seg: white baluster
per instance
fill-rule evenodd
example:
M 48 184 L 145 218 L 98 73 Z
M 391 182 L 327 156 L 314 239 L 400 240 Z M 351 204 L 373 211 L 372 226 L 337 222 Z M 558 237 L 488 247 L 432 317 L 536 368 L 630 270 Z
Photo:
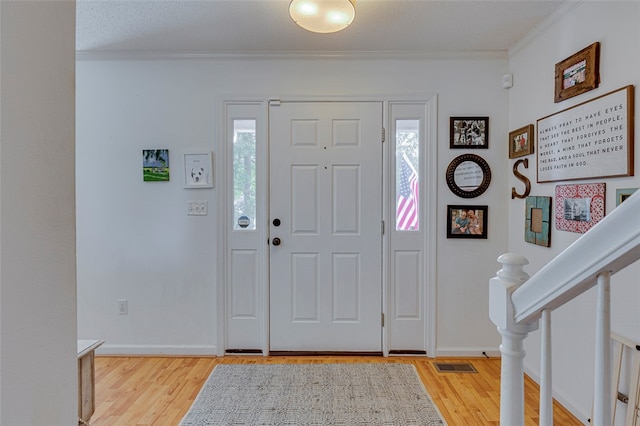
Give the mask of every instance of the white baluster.
M 541 342 L 541 367 L 540 390 L 540 425 L 549 426 L 553 425 L 553 402 L 552 379 L 552 351 L 551 328 L 551 310 L 547 309 L 542 311 Z
M 497 277 L 490 279 L 490 318 L 497 328 L 502 337 L 502 342 L 500 349 L 502 355 L 501 366 L 500 425 L 518 426 L 524 424 L 524 372 L 523 359 L 525 355 L 523 348 L 523 342 L 529 333 L 537 328 L 538 322 L 531 324 L 515 324 L 513 306 L 511 302 L 511 294 L 530 277 L 522 268 L 528 263 L 528 259 L 520 255 L 507 253 L 500 256 L 497 261 L 502 263 L 502 269 L 497 272 Z
M 592 424 L 596 426 L 609 426 L 612 418 L 611 391 L 611 365 L 610 342 L 611 331 L 610 308 L 610 276 L 609 272 L 603 272 L 598 275 L 597 280 L 596 333 L 595 364 L 595 388 L 593 422 Z

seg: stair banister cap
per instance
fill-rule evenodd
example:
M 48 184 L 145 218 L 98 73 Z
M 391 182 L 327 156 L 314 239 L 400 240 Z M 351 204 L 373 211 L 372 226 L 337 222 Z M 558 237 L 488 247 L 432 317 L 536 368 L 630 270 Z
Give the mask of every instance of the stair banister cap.
M 502 269 L 497 272 L 497 276 L 501 279 L 508 281 L 516 281 L 520 283 L 526 281 L 530 276 L 524 271 L 523 266 L 528 265 L 529 261 L 524 256 L 513 253 L 505 253 L 498 257 L 497 261 L 502 264 Z

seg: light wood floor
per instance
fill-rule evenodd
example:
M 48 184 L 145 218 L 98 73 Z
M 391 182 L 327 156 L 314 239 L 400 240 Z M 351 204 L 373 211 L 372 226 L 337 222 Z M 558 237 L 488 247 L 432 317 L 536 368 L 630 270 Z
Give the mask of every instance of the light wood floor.
M 408 363 L 415 366 L 428 392 L 450 426 L 499 425 L 499 392 L 500 360 L 481 358 L 464 359 L 411 357 L 387 357 L 304 356 L 288 357 L 230 356 L 215 358 L 179 357 L 157 358 L 135 357 L 107 357 L 97 356 L 96 361 L 96 410 L 90 422 L 91 426 L 177 425 L 190 407 L 206 379 L 216 364 L 289 363 L 354 363 L 358 362 L 375 363 Z M 525 381 L 525 425 L 538 425 L 538 386 L 526 376 Z M 435 362 L 471 363 L 479 373 L 439 373 L 434 366 Z M 554 405 L 554 424 L 568 426 L 583 425 L 558 403 Z

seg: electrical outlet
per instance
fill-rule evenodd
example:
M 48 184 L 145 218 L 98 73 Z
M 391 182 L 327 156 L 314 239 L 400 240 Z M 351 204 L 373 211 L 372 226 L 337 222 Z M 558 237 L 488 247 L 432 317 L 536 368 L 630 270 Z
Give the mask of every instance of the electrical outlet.
M 125 299 L 119 299 L 117 300 L 118 304 L 118 311 L 119 315 L 127 315 L 128 313 L 128 301 Z

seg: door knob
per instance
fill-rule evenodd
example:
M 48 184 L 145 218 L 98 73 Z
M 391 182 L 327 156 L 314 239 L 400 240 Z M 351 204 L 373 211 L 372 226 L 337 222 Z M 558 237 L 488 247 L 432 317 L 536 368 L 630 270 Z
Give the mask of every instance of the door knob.
M 276 238 L 278 237 L 272 239 L 272 243 L 274 246 L 278 246 L 282 243 L 281 242 L 280 238 Z

